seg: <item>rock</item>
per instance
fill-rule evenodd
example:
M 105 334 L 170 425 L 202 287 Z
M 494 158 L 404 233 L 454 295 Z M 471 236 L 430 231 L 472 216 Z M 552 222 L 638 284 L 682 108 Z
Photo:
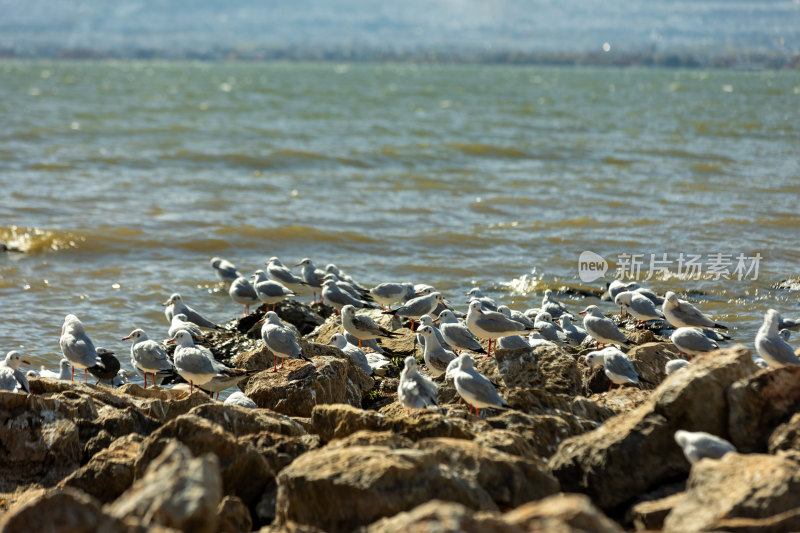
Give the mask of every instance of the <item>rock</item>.
M 797 530 L 800 526 L 800 516 L 797 512 L 800 492 L 800 455 L 773 455 L 728 453 L 720 460 L 704 459 L 693 465 L 687 485 L 686 495 L 667 516 L 664 525 L 664 532 L 730 530 L 724 525 L 736 518 L 764 520 L 768 517 L 777 517 L 783 513 L 795 512 L 794 517 L 788 522 L 792 525 L 785 530 Z M 784 517 L 777 520 L 788 526 Z
M 437 454 L 423 450 L 395 449 L 379 446 L 355 446 L 344 448 L 324 448 L 302 455 L 279 474 L 276 507 L 278 525 L 293 522 L 313 525 L 329 532 L 349 531 L 387 516 L 391 516 L 436 498 L 445 498 L 475 509 L 494 510 L 496 506 L 486 492 L 480 487 L 440 464 Z
M 78 490 L 69 487 L 50 490 L 18 507 L 0 520 L 0 533 L 12 533 L 28 531 L 40 531 L 72 533 L 93 533 L 97 532 L 114 533 L 133 533 L 145 530 L 105 514 L 97 501 Z
M 574 396 L 580 393 L 582 382 L 581 375 L 576 360 L 570 355 L 565 354 L 555 347 L 540 347 L 535 349 L 499 350 L 494 353 L 497 363 L 497 371 L 501 376 L 506 387 L 537 388 L 552 394 L 563 394 Z
M 613 509 L 657 484 L 681 475 L 689 470 L 689 465 L 673 438 L 675 430 L 704 431 L 725 437 L 728 433 L 728 405 L 725 391 L 732 383 L 755 372 L 756 368 L 747 349 L 741 345 L 716 352 L 716 356 L 705 358 L 670 376 L 654 391 L 646 402 L 631 412 L 615 416 L 593 431 L 565 440 L 550 461 L 553 474 L 560 480 L 562 491 L 587 493 L 601 509 Z
M 170 421 L 145 439 L 135 464 L 135 479 L 141 478 L 150 464 L 175 439 L 181 442 L 197 457 L 212 453 L 217 457 L 221 471 L 224 494 L 238 496 L 247 506 L 254 505 L 258 501 L 266 485 L 275 475 L 264 457 L 248 442 L 239 440 L 219 425 L 194 415 L 187 414 Z
M 648 389 L 653 389 L 664 380 L 666 363 L 670 360 L 678 358 L 678 349 L 670 342 L 654 342 L 650 341 L 634 347 L 626 354 L 631 361 L 639 377 L 643 388 Z M 653 335 L 651 331 L 639 332 L 645 334 Z
M 217 424 L 237 437 L 265 432 L 291 436 L 301 436 L 307 434 L 302 425 L 289 417 L 264 409 L 250 409 L 230 404 L 214 403 L 209 403 L 197 407 L 191 410 L 189 414 L 203 418 Z
M 651 396 L 652 391 L 640 389 L 628 386 L 595 395 L 592 398 L 596 405 L 610 409 L 614 414 L 621 414 L 630 412 L 646 402 Z
M 217 510 L 218 522 L 217 531 L 220 533 L 247 533 L 252 531 L 253 525 L 249 510 L 240 499 L 234 496 L 225 496 L 219 504 Z
M 622 533 L 623 529 L 599 511 L 586 496 L 575 494 L 562 494 L 554 495 L 536 502 L 526 504 L 505 514 L 502 520 L 529 532 L 545 532 L 554 531 L 576 533 Z
M 391 449 L 412 448 L 414 444 L 411 440 L 403 436 L 398 435 L 391 431 L 373 431 L 361 430 L 351 434 L 343 438 L 332 440 L 328 445 L 329 448 L 340 448 L 354 446 L 380 446 L 387 447 Z
M 476 435 L 474 441 L 475 443 L 504 453 L 534 460 L 538 460 L 542 457 L 523 435 L 516 431 L 505 429 L 492 429 L 494 430 L 482 431 Z
M 472 510 L 460 504 L 437 499 L 420 505 L 409 511 L 400 513 L 391 517 L 381 519 L 365 528 L 363 533 L 387 533 L 408 532 L 423 533 L 446 532 L 481 533 L 522 533 L 523 529 L 504 522 L 499 515 L 483 513 L 478 515 Z
M 134 479 L 134 463 L 141 446 L 143 437 L 135 433 L 131 433 L 114 441 L 107 449 L 102 450 L 92 457 L 88 463 L 60 482 L 59 487 L 70 487 L 78 489 L 104 503 L 112 502 L 130 487 Z
M 685 496 L 685 492 L 680 492 L 662 498 L 641 502 L 633 506 L 631 511 L 633 523 L 637 531 L 643 531 L 648 530 L 653 531 L 662 529 L 667 515 L 682 501 Z
M 556 412 L 552 414 L 528 415 L 518 411 L 509 410 L 486 420 L 492 427 L 505 429 L 507 434 L 509 433 L 523 438 L 527 447 L 519 449 L 524 453 L 529 453 L 529 448 L 533 453 L 533 457 L 545 458 L 549 457 L 555 453 L 560 443 L 570 437 L 581 434 L 595 426 L 588 428 L 582 424 L 576 417 L 568 413 Z M 484 441 L 491 432 L 480 432 L 475 440 Z
M 768 446 L 769 453 L 774 454 L 781 450 L 794 450 L 800 452 L 800 413 L 795 413 L 790 420 L 776 428 L 769 437 Z
M 731 408 L 729 412 L 729 426 L 730 440 L 740 453 L 763 452 L 767 451 L 767 440 L 772 431 L 794 413 L 800 411 L 800 366 L 788 366 L 780 368 L 765 370 L 736 382 L 729 389 L 727 395 Z
M 558 482 L 550 473 L 545 463 L 538 459 L 528 459 L 512 455 L 466 440 L 441 438 L 419 440 L 414 448 L 434 453 L 441 466 L 445 466 L 484 489 L 499 508 L 515 507 L 529 501 L 543 498 L 557 492 L 559 488 Z
M 217 507 L 222 497 L 222 484 L 217 457 L 209 454 L 193 459 L 190 450 L 181 444 L 173 441 L 163 451 L 159 456 L 150 463 L 143 477 L 135 482 L 132 487 L 106 508 L 109 514 L 118 518 L 132 517 L 146 525 L 161 525 L 178 529 L 188 532 L 213 533 L 217 530 Z
M 283 323 L 292 324 L 298 331 L 300 335 L 307 335 L 323 323 L 325 319 L 317 310 L 294 299 L 287 299 L 277 304 L 275 311 Z M 262 315 L 266 313 L 266 306 L 263 305 L 258 308 L 259 312 L 264 308 Z
M 469 439 L 474 438 L 474 433 L 470 428 L 471 424 L 465 420 L 447 417 L 439 413 L 430 412 L 414 417 L 389 417 L 373 411 L 367 411 L 344 405 L 318 405 L 312 411 L 312 426 L 323 442 L 328 442 L 334 439 L 340 439 L 361 430 L 380 431 L 391 431 L 413 440 L 429 437 L 445 437 Z

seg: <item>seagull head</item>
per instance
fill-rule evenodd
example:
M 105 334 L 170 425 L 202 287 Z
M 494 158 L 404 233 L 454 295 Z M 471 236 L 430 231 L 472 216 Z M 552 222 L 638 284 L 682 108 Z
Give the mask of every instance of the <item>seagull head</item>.
M 128 336 L 121 339 L 122 340 L 132 340 L 136 341 L 141 340 L 147 340 L 147 337 L 143 329 L 134 329 Z
M 166 302 L 165 302 L 160 305 L 165 306 L 166 306 L 180 302 L 181 302 L 181 295 L 177 293 L 173 293 Z
M 337 348 L 342 349 L 347 345 L 347 341 L 342 334 L 337 333 L 332 336 L 327 344 L 333 346 Z
M 19 352 L 14 350 L 8 352 L 5 358 L 6 367 L 7 366 L 15 370 L 18 370 L 20 364 L 30 364 L 30 361 L 24 360 Z
M 469 311 L 471 312 L 475 312 L 481 314 L 483 314 L 481 302 L 478 300 L 473 299 L 469 303 Z

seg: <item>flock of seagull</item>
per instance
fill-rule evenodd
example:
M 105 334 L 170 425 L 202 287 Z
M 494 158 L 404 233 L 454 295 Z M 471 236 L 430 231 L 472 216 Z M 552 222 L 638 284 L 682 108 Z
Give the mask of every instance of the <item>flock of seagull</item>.
M 267 260 L 265 270 L 256 270 L 248 281 L 231 262 L 215 256 L 210 262 L 217 278 L 229 285 L 228 295 L 249 314 L 249 306 L 264 303 L 273 308 L 260 321 L 262 342 L 275 355 L 273 373 L 282 368 L 286 358 L 305 358 L 292 328 L 283 324 L 273 309 L 284 299 L 308 294 L 333 308 L 341 316 L 342 332 L 331 337 L 329 344 L 342 350 L 358 366 L 370 374 L 383 374 L 390 363 L 376 340 L 395 337 L 399 334 L 381 326 L 366 313 L 358 314 L 359 309 L 383 309 L 383 313 L 408 320 L 423 351 L 426 375 L 421 373 L 413 356 L 406 357 L 398 389 L 399 402 L 408 409 L 438 408 L 436 383 L 430 378 L 452 378 L 457 392 L 477 414 L 481 408 L 503 408 L 508 406 L 491 382 L 474 368 L 473 354 L 488 357 L 494 349 L 530 348 L 545 345 L 597 346 L 584 359 L 592 371 L 601 366 L 612 385 L 639 384 L 639 378 L 630 360 L 620 348 L 632 346 L 623 331 L 594 304 L 582 309 L 582 327 L 572 323 L 574 315 L 547 289 L 540 307 L 520 312 L 498 304 L 475 287 L 466 294 L 468 305 L 466 315 L 455 310 L 443 295 L 430 286 L 407 283 L 383 283 L 368 289 L 331 264 L 321 271 L 307 257 L 294 266 L 302 267 L 298 276 L 274 257 Z M 226 367 L 202 344 L 206 330 L 216 330 L 221 327 L 187 305 L 176 292 L 163 304 L 169 327 L 166 343 L 176 344 L 171 361 L 163 343 L 151 340 L 143 329 L 136 329 L 122 339 L 131 341 L 130 364 L 143 378 L 146 389 L 149 375 L 154 384 L 176 373 L 189 383 L 190 392 L 195 386 L 213 395 L 237 384 L 257 371 Z M 672 361 L 666 366 L 669 374 L 688 364 L 693 356 L 699 356 L 719 348 L 719 343 L 728 339 L 725 327 L 671 291 L 661 297 L 647 288 L 617 280 L 609 284 L 603 299 L 612 300 L 635 320 L 635 328 L 660 319 L 675 328 L 669 339 L 689 358 Z M 75 368 L 84 370 L 84 382 L 90 372 L 100 380 L 120 383 L 129 380 L 112 351 L 95 346 L 76 315 L 66 315 L 59 340 L 63 358 L 58 374 L 42 369 L 42 376 L 74 379 Z M 793 348 L 788 344 L 789 330 L 800 330 L 800 320 L 783 320 L 775 309 L 768 310 L 755 339 L 758 365 L 775 367 L 800 364 Z M 0 364 L 0 389 L 31 392 L 25 375 L 19 369 L 24 360 L 19 352 L 11 350 Z M 237 401 L 254 406 L 244 395 L 230 395 Z M 483 349 L 480 340 L 488 341 L 488 350 Z

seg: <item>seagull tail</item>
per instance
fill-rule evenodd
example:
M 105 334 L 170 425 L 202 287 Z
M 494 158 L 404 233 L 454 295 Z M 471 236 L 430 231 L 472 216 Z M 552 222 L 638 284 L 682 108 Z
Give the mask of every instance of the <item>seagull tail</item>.
M 313 361 L 304 355 L 302 354 L 300 354 L 300 358 L 308 362 L 313 363 Z
M 712 326 L 715 328 L 727 330 L 728 328 L 727 326 L 720 324 L 716 323 Z
M 385 314 L 396 315 L 397 311 L 397 309 L 393 310 L 382 311 L 382 314 Z

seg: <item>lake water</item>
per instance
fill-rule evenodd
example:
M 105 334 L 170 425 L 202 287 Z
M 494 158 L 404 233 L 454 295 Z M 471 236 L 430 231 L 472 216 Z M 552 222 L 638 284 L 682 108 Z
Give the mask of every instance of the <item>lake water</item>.
M 0 241 L 26 252 L 0 254 L 1 350 L 19 349 L 37 364 L 55 365 L 60 356 L 58 340 L 64 314 L 77 313 L 95 343 L 117 351 L 127 366 L 129 343 L 118 340 L 138 326 L 160 339 L 168 329 L 161 304 L 173 291 L 220 323 L 242 312 L 216 282 L 207 259 L 219 254 L 250 274 L 274 254 L 289 265 L 308 255 L 320 266 L 333 262 L 366 284 L 406 280 L 433 284 L 464 310 L 464 292 L 474 286 L 520 310 L 538 303 L 545 288 L 596 287 L 612 279 L 623 254 L 640 255 L 642 279 L 649 274 L 650 258 L 668 260 L 645 284 L 657 290 L 691 291 L 698 306 L 732 327 L 735 339 L 750 345 L 767 307 L 793 317 L 799 314 L 797 291 L 771 288 L 778 281 L 798 275 L 800 215 L 800 72 L 699 71 L 391 64 L 40 62 L 0 62 L 0 185 Z M 582 251 L 593 251 L 612 262 L 604 278 L 586 284 L 579 279 L 578 258 Z M 729 272 L 732 279 L 689 279 L 678 271 L 680 253 L 696 255 L 701 275 Z M 563 298 L 574 311 L 597 301 Z M 736 269 L 740 253 L 749 272 Z

